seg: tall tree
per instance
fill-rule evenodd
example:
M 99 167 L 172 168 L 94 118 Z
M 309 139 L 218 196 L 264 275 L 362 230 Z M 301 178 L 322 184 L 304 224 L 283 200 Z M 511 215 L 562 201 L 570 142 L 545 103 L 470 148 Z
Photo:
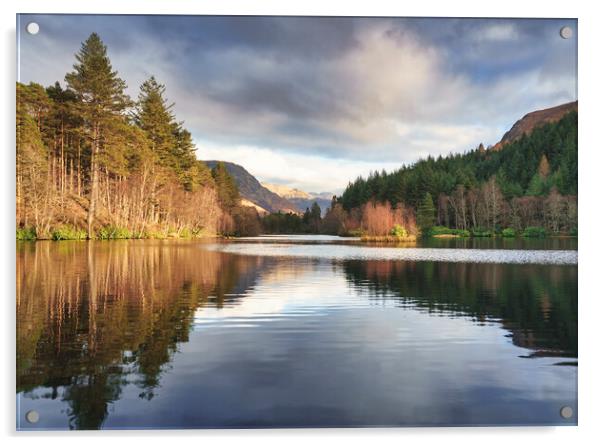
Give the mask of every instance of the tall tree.
M 219 161 L 212 170 L 212 174 L 216 187 L 219 201 L 223 209 L 230 212 L 239 204 L 240 198 L 238 188 L 234 179 L 229 173 L 224 163 Z
M 309 227 L 312 233 L 319 233 L 320 229 L 321 221 L 321 209 L 317 201 L 314 201 L 310 209 L 309 214 Z
M 51 207 L 52 194 L 50 188 L 50 179 L 48 175 L 47 151 L 42 139 L 42 135 L 40 131 L 39 110 L 37 105 L 39 98 L 39 90 L 36 86 L 17 84 L 17 93 L 16 140 L 17 144 L 16 157 L 16 198 L 17 224 L 26 227 L 31 224 L 39 236 L 48 230 L 48 225 L 51 218 L 48 211 Z
M 94 238 L 93 226 L 98 199 L 99 183 L 100 157 L 105 147 L 104 143 L 108 129 L 115 119 L 122 118 L 122 113 L 131 103 L 125 92 L 126 84 L 113 69 L 107 54 L 107 48 L 96 33 L 92 33 L 82 46 L 76 57 L 77 63 L 73 66 L 74 70 L 66 75 L 65 79 L 68 85 L 75 93 L 79 101 L 78 109 L 85 124 L 86 134 L 90 147 L 90 180 L 89 203 L 87 221 L 87 230 L 88 238 Z
M 417 223 L 423 235 L 428 236 L 431 230 L 435 223 L 435 208 L 431 194 L 427 191 L 423 199 L 418 207 L 416 218 Z
M 141 85 L 137 104 L 134 116 L 134 121 L 147 135 L 151 143 L 151 148 L 155 152 L 160 163 L 166 166 L 173 167 L 178 162 L 175 156 L 176 138 L 174 132 L 175 118 L 171 111 L 173 104 L 169 104 L 164 96 L 165 90 L 165 86 L 157 82 L 154 76 L 152 76 Z

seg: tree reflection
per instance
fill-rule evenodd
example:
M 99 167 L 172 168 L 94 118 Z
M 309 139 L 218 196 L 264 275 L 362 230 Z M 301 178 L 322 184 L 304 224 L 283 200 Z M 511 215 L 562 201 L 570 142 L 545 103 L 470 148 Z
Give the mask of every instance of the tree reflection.
M 431 312 L 445 312 L 452 316 L 472 316 L 477 322 L 500 321 L 506 329 L 510 330 L 514 344 L 535 350 L 531 356 L 556 356 L 577 357 L 577 266 L 520 265 L 468 263 L 386 261 L 348 261 L 343 264 L 348 281 L 356 286 L 370 289 L 369 295 L 373 298 L 393 298 L 402 303 L 410 303 Z
M 61 400 L 68 405 L 69 426 L 74 429 L 100 429 L 108 415 L 111 404 L 119 400 L 125 387 L 133 385 L 139 398 L 152 400 L 180 344 L 187 342 L 198 308 L 232 306 L 260 280 L 263 286 L 273 286 L 312 271 L 317 263 L 312 260 L 224 254 L 203 249 L 197 242 L 177 241 L 45 242 L 19 244 L 17 250 L 17 391 L 28 397 L 44 397 Z M 344 289 L 375 301 L 392 300 L 398 305 L 454 317 L 471 317 L 477 323 L 499 323 L 510 331 L 514 344 L 533 350 L 532 355 L 577 357 L 577 266 L 509 265 L 390 261 L 344 261 L 328 264 L 334 274 L 344 273 L 348 285 L 342 280 Z M 314 276 L 309 273 L 302 283 L 311 287 Z M 274 294 L 276 304 L 282 295 Z
M 26 393 L 41 386 L 50 390 L 44 397 L 61 398 L 69 405 L 70 427 L 76 429 L 99 429 L 108 414 L 108 406 L 119 398 L 124 384 L 131 383 L 140 387 L 140 398 L 152 399 L 166 365 L 170 362 L 180 343 L 187 341 L 196 309 L 208 303 L 208 297 L 219 307 L 224 304 L 225 295 L 241 281 L 251 283 L 262 260 L 256 258 L 229 256 L 203 250 L 193 243 L 182 242 L 142 241 L 98 242 L 43 242 L 19 244 L 17 254 L 17 391 Z M 252 278 L 243 279 L 245 274 Z

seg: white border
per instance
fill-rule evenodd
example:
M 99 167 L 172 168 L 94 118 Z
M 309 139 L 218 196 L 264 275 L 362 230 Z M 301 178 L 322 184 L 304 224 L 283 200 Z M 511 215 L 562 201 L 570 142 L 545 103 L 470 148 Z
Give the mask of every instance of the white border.
M 2 432 L 11 440 L 17 436 L 25 442 L 60 442 L 71 441 L 101 443 L 107 441 L 131 441 L 140 435 L 145 442 L 161 444 L 170 436 L 175 436 L 179 442 L 243 442 L 252 444 L 281 443 L 305 443 L 309 441 L 344 441 L 350 444 L 358 444 L 375 439 L 383 443 L 415 442 L 457 444 L 484 443 L 492 444 L 531 441 L 565 445 L 569 442 L 595 442 L 595 437 L 600 436 L 599 403 L 601 370 L 598 320 L 602 311 L 602 291 L 595 281 L 600 242 L 596 237 L 602 214 L 599 195 L 602 164 L 602 140 L 600 83 L 602 79 L 600 48 L 602 23 L 593 1 L 561 1 L 529 2 L 525 0 L 508 0 L 493 2 L 466 0 L 442 1 L 397 2 L 380 0 L 361 1 L 349 0 L 293 0 L 220 1 L 164 0 L 92 0 L 76 2 L 68 0 L 20 0 L 11 4 L 4 0 L 0 3 L 2 28 L 2 104 L 0 108 L 3 140 L 0 181 L 2 185 L 1 201 L 2 215 L 0 219 L 4 243 L 0 270 L 3 274 L 6 292 L 2 293 L 4 322 L 0 330 L 3 338 L 4 364 L 0 367 L 3 395 L 1 405 Z M 47 13 L 197 14 L 424 16 L 495 17 L 577 17 L 579 21 L 579 194 L 580 201 L 579 230 L 580 235 L 579 260 L 579 427 L 539 428 L 470 428 L 402 429 L 298 430 L 247 430 L 72 433 L 15 433 L 15 347 L 14 282 L 15 276 L 14 253 L 14 178 L 15 60 L 15 16 L 16 12 Z

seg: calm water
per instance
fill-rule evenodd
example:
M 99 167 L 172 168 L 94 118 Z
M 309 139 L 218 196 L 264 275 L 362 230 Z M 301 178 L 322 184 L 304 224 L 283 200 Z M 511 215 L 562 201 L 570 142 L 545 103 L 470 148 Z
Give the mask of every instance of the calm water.
M 19 429 L 256 427 L 576 424 L 576 417 L 564 421 L 558 413 L 567 404 L 577 412 L 577 248 L 575 240 L 440 240 L 398 248 L 387 246 L 363 246 L 353 239 L 302 236 L 243 239 L 231 242 L 169 241 L 42 242 L 17 244 L 17 418 Z M 28 424 L 24 414 L 35 408 L 41 417 L 37 424 Z

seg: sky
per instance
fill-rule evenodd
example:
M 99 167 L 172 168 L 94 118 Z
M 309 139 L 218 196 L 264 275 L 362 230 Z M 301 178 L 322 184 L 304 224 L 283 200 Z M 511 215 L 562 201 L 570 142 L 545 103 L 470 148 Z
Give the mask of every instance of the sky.
M 19 81 L 49 85 L 57 81 L 64 85 L 64 75 L 73 69 L 74 56 L 90 33 L 97 32 L 106 45 L 114 68 L 128 85 L 128 95 L 137 98 L 140 84 L 153 74 L 164 85 L 177 117 L 193 135 L 199 159 L 232 161 L 243 166 L 261 181 L 286 185 L 306 191 L 340 193 L 350 180 L 375 170 L 392 170 L 426 157 L 468 151 L 482 143 L 493 146 L 524 113 L 577 100 L 577 21 L 573 19 L 481 19 L 300 17 L 47 15 L 21 15 L 18 25 Z M 29 35 L 24 27 L 33 20 L 41 26 L 38 35 Z M 562 39 L 558 30 L 565 25 L 573 29 L 572 39 Z

